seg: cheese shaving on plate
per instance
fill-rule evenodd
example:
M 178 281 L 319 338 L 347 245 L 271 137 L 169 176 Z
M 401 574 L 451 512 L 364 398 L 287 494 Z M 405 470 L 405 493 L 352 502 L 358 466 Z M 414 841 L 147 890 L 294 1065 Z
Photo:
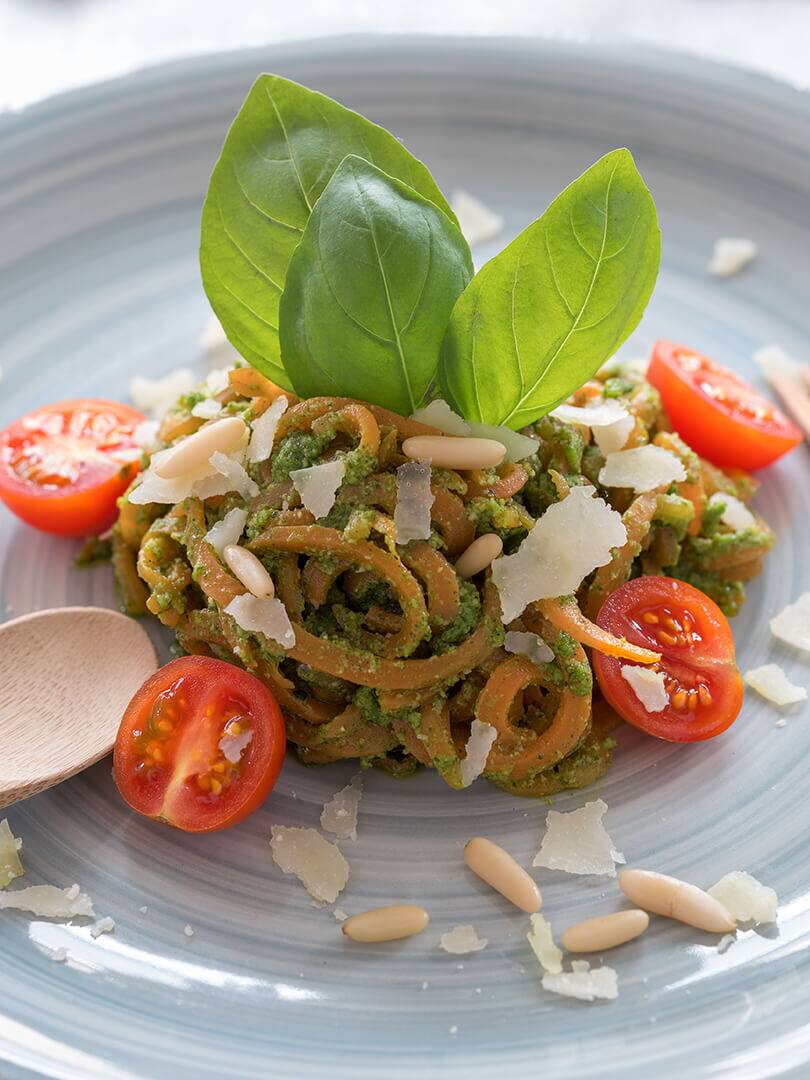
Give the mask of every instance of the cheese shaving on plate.
M 741 922 L 753 922 L 757 924 L 768 924 L 776 921 L 778 899 L 775 890 L 760 883 L 756 878 L 744 871 L 733 871 L 727 874 L 708 890 L 709 894 L 724 906 L 734 918 Z
M 320 819 L 321 827 L 327 832 L 334 834 L 338 840 L 346 839 L 357 840 L 357 824 L 359 803 L 362 795 L 362 774 L 358 773 L 351 779 L 350 783 L 341 789 L 328 801 L 324 804 Z
M 547 811 L 546 830 L 539 850 L 533 861 L 533 866 L 564 871 L 570 874 L 616 876 L 615 863 L 625 863 L 625 858 L 615 847 L 601 820 L 609 807 L 603 800 L 599 799 L 587 803 L 581 808 L 568 812 Z
M 491 425 L 480 423 L 469 423 L 453 411 L 444 399 L 436 399 L 427 406 L 412 414 L 412 419 L 434 427 L 446 434 L 461 436 L 470 436 L 492 439 L 502 443 L 506 448 L 506 460 L 512 462 L 521 461 L 537 453 L 539 448 L 539 441 L 534 438 L 500 425 Z
M 90 929 L 91 938 L 95 939 L 105 933 L 109 933 L 114 931 L 116 925 L 114 919 L 109 916 L 105 916 L 97 921 Z
M 744 503 L 735 496 L 720 492 L 714 492 L 708 501 L 708 506 L 713 507 L 722 503 L 724 507 L 720 517 L 720 521 L 735 531 L 743 531 L 756 527 L 756 518 Z
M 475 196 L 462 189 L 456 189 L 451 193 L 450 205 L 457 218 L 462 233 L 471 247 L 487 242 L 500 234 L 504 225 L 503 218 L 489 209 Z
M 23 875 L 24 870 L 18 854 L 23 842 L 14 836 L 6 818 L 0 822 L 0 889 L 4 889 L 14 879 Z
M 95 913 L 89 896 L 81 892 L 78 885 L 74 885 L 67 889 L 60 889 L 51 885 L 36 885 L 12 891 L 4 890 L 0 891 L 0 908 L 14 909 L 29 912 L 39 917 L 50 918 L 94 917 Z
M 204 538 L 217 552 L 221 557 L 225 547 L 237 544 L 242 535 L 247 519 L 247 512 L 243 509 L 236 508 L 231 510 L 218 522 L 213 525 L 206 534 Z
M 257 632 L 276 642 L 285 649 L 293 648 L 296 640 L 295 633 L 283 603 L 276 598 L 261 598 L 245 593 L 232 599 L 224 609 L 225 613 L 233 617 L 239 627 L 249 633 Z
M 777 638 L 798 649 L 810 652 L 810 592 L 801 594 L 796 602 L 786 607 L 770 620 L 771 631 Z
M 251 435 L 248 450 L 248 460 L 252 463 L 258 463 L 268 459 L 272 453 L 276 433 L 279 421 L 288 408 L 288 399 L 282 395 L 275 399 L 261 416 L 251 422 Z
M 480 937 L 472 925 L 459 925 L 442 935 L 440 939 L 440 947 L 449 954 L 462 955 L 483 950 L 488 944 L 488 939 Z
M 325 517 L 334 506 L 336 495 L 345 474 L 345 458 L 337 459 L 305 468 L 290 471 L 290 478 L 304 505 L 318 520 Z
M 504 651 L 514 654 L 524 655 L 538 665 L 553 662 L 555 655 L 547 643 L 535 633 L 519 631 L 507 631 L 504 640 Z
M 767 700 L 779 706 L 785 706 L 795 704 L 807 699 L 807 690 L 803 687 L 791 683 L 782 668 L 775 664 L 771 663 L 747 671 L 744 675 L 744 682 Z
M 747 238 L 720 238 L 715 242 L 711 259 L 708 265 L 709 272 L 718 277 L 729 277 L 735 275 L 751 263 L 758 254 L 758 248 L 755 242 Z
M 598 477 L 599 483 L 606 487 L 630 488 L 639 494 L 668 486 L 672 482 L 685 480 L 686 472 L 683 464 L 672 452 L 652 444 L 608 454 Z
M 396 502 L 394 516 L 397 544 L 405 544 L 414 539 L 427 540 L 430 536 L 431 518 L 430 513 L 434 500 L 430 487 L 431 477 L 431 468 L 427 462 L 412 461 L 399 466 L 396 475 Z
M 618 978 L 615 970 L 607 966 L 591 969 L 588 961 L 572 961 L 572 972 L 562 972 L 558 974 L 544 974 L 542 982 L 544 989 L 557 994 L 585 1001 L 592 1001 L 597 999 L 614 1000 L 618 998 Z
M 151 414 L 155 418 L 162 416 L 180 397 L 191 392 L 195 385 L 195 377 L 191 369 L 183 367 L 175 370 L 161 378 L 153 379 L 140 376 L 133 377 L 129 385 L 129 394 L 134 406 L 142 412 Z
M 462 787 L 467 787 L 480 776 L 485 767 L 490 750 L 497 737 L 497 729 L 492 725 L 476 718 L 472 721 L 470 734 L 465 747 L 465 755 L 460 762 L 460 767 Z
M 313 898 L 326 903 L 333 903 L 346 885 L 349 875 L 349 865 L 337 846 L 326 839 L 313 828 L 272 826 L 270 843 L 273 859 L 283 872 L 296 875 Z
M 562 972 L 562 962 L 563 954 L 554 941 L 551 927 L 547 920 L 541 914 L 531 914 L 530 919 L 530 929 L 526 936 L 539 963 L 547 973 L 556 974 Z
M 631 687 L 636 697 L 649 714 L 660 712 L 667 708 L 669 704 L 669 698 L 665 686 L 666 677 L 663 671 L 650 669 L 644 666 L 624 664 L 621 668 L 621 675 Z
M 551 505 L 533 527 L 514 555 L 499 557 L 492 565 L 492 579 L 499 592 L 503 622 L 507 624 L 517 617 L 531 601 L 574 593 L 587 575 L 593 570 L 610 562 L 613 549 L 626 543 L 627 534 L 619 513 L 609 507 L 605 501 L 597 497 L 593 487 L 575 486 L 564 500 Z

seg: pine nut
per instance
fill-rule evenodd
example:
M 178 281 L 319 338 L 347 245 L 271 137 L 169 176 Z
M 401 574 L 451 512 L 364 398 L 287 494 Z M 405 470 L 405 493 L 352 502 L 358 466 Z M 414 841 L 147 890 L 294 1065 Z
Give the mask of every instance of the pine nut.
M 423 931 L 428 926 L 429 916 L 425 909 L 416 905 L 394 905 L 373 909 L 351 917 L 341 925 L 342 933 L 352 940 L 360 942 L 381 942 L 410 937 Z
M 236 449 L 244 435 L 247 426 L 240 417 L 227 417 L 205 425 L 193 434 L 181 440 L 154 465 L 154 472 L 160 477 L 166 479 L 174 479 L 193 471 L 208 462 L 213 453 L 218 451 L 227 454 Z
M 428 460 L 435 467 L 448 469 L 473 470 L 490 468 L 501 463 L 506 455 L 506 447 L 498 441 L 483 438 L 448 436 L 414 436 L 403 440 L 402 451 L 407 457 L 418 460 Z
M 649 925 L 649 916 L 645 910 L 633 909 L 582 921 L 568 928 L 561 937 L 562 946 L 569 952 L 599 952 L 613 948 L 636 938 L 645 932 Z
M 227 545 L 223 551 L 223 558 L 229 568 L 243 585 L 255 596 L 261 598 L 272 598 L 275 592 L 273 580 L 265 567 L 257 557 L 250 550 L 238 545 Z
M 511 855 L 498 845 L 485 838 L 477 837 L 470 840 L 464 847 L 464 860 L 468 867 L 478 876 L 518 908 L 530 914 L 539 911 L 542 903 L 541 893 L 533 879 L 514 859 Z
M 706 892 L 693 885 L 676 878 L 650 871 L 631 869 L 619 873 L 619 885 L 626 896 L 633 902 L 648 911 L 675 919 L 702 930 L 713 933 L 724 933 L 734 931 L 737 923 L 724 906 Z
M 479 537 L 473 541 L 457 560 L 455 564 L 455 571 L 461 578 L 468 579 L 485 569 L 502 553 L 503 543 L 500 537 L 494 533 L 489 533 Z

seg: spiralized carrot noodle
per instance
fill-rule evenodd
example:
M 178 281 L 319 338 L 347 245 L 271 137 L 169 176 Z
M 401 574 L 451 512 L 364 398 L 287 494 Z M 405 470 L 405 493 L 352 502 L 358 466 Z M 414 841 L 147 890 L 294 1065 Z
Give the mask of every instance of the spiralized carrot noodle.
M 630 577 L 677 564 L 679 576 L 700 575 L 701 586 L 739 597 L 743 582 L 758 573 L 773 538 L 763 521 L 733 544 L 715 544 L 704 528 L 705 498 L 717 490 L 749 497 L 754 486 L 743 474 L 728 475 L 696 458 L 669 430 L 657 393 L 633 376 L 621 400 L 636 421 L 627 446 L 654 441 L 682 457 L 688 476 L 676 490 L 695 507 L 689 534 L 661 523 L 682 504 L 652 495 L 599 488 L 598 494 L 622 514 L 627 537 L 608 564 L 586 577 L 577 595 L 532 603 L 508 629 L 502 625 L 500 601 L 487 566 L 462 580 L 453 565 L 478 537 L 488 535 L 511 554 L 550 504 L 567 498 L 574 485 L 598 485 L 601 456 L 586 430 L 547 417 L 532 426 L 539 452 L 531 459 L 479 471 L 432 470 L 429 538 L 398 545 L 394 519 L 398 495 L 396 468 L 406 460 L 401 444 L 409 437 L 440 434 L 439 430 L 370 403 L 333 395 L 301 400 L 250 367 L 231 370 L 228 387 L 217 398 L 250 423 L 283 394 L 289 402 L 276 427 L 271 455 L 260 463 L 243 462 L 260 492 L 248 500 L 236 491 L 203 500 L 191 496 L 174 506 L 141 506 L 123 499 L 112 539 L 113 565 L 127 612 L 152 614 L 173 630 L 182 649 L 240 664 L 268 685 L 281 705 L 290 741 L 303 761 L 314 766 L 353 757 L 398 777 L 428 766 L 453 788 L 461 787 L 461 765 L 475 718 L 497 731 L 482 777 L 510 793 L 536 797 L 593 783 L 611 764 L 613 714 L 591 694 L 592 679 L 585 647 L 635 662 L 653 663 L 660 657 L 603 631 L 593 621 L 604 599 Z M 260 559 L 291 622 L 296 642 L 287 650 L 261 633 L 244 631 L 224 609 L 246 591 L 206 536 L 233 509 L 245 510 L 245 526 L 238 542 Z M 344 479 L 326 516 L 316 521 L 292 484 L 289 471 L 344 458 Z M 502 648 L 505 629 L 535 632 L 551 647 L 552 660 L 538 663 Z M 203 424 L 182 399 L 162 424 L 159 446 L 176 445 Z M 605 397 L 607 375 L 599 374 L 573 396 L 579 405 Z

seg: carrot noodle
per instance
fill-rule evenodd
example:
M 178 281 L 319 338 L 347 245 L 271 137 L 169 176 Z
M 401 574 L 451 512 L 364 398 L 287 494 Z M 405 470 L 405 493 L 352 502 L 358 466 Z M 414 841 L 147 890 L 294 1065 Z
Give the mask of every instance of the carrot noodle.
M 593 690 L 586 648 L 640 663 L 654 663 L 659 655 L 608 634 L 593 621 L 605 599 L 625 581 L 645 571 L 698 577 L 718 592 L 738 598 L 743 582 L 759 573 L 773 538 L 765 523 L 733 537 L 705 507 L 715 491 L 750 497 L 754 484 L 742 474 L 727 474 L 697 458 L 670 430 L 656 391 L 634 376 L 619 391 L 635 422 L 627 446 L 654 442 L 678 455 L 688 475 L 665 496 L 599 488 L 597 477 L 603 458 L 587 429 L 548 418 L 533 426 L 538 455 L 489 470 L 432 471 L 429 539 L 396 543 L 397 467 L 407 460 L 401 445 L 405 437 L 440 434 L 437 429 L 370 403 L 333 395 L 301 400 L 247 366 L 230 371 L 229 384 L 216 398 L 252 421 L 282 395 L 287 399 L 269 460 L 247 466 L 260 491 L 254 496 L 190 497 L 174 506 L 140 506 L 123 497 L 112 540 L 113 565 L 127 612 L 152 615 L 174 630 L 180 649 L 240 664 L 271 688 L 285 716 L 288 738 L 302 761 L 313 765 L 353 758 L 399 777 L 430 766 L 454 789 L 461 786 L 461 766 L 474 719 L 493 725 L 496 733 L 482 776 L 512 794 L 540 797 L 593 783 L 610 765 L 616 716 Z M 510 628 L 536 633 L 550 646 L 554 659 L 542 664 L 504 650 L 500 603 L 489 570 L 462 582 L 452 564 L 477 536 L 498 531 L 509 554 L 549 506 L 583 483 L 596 485 L 601 496 L 622 513 L 628 540 L 582 584 L 578 596 L 532 602 Z M 224 609 L 246 590 L 207 538 L 212 527 L 236 508 L 246 510 L 246 528 L 238 541 L 262 561 L 291 622 L 296 642 L 287 650 L 261 634 L 245 632 Z M 343 458 L 346 476 L 327 515 L 318 521 L 303 505 L 289 475 L 291 469 Z M 197 430 L 202 423 L 183 398 L 161 425 L 161 449 Z M 572 395 L 573 404 L 597 403 L 609 392 L 602 372 Z

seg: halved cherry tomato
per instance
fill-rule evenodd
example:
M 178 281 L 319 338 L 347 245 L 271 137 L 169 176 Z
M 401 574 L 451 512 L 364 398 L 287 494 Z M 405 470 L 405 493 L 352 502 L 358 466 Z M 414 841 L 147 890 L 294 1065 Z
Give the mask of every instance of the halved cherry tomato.
M 617 636 L 662 654 L 661 661 L 646 670 L 663 671 L 669 704 L 660 712 L 648 712 L 621 671 L 626 662 L 594 651 L 592 661 L 600 687 L 609 704 L 630 724 L 658 738 L 679 743 L 710 739 L 727 729 L 739 714 L 743 696 L 742 680 L 735 662 L 734 642 L 729 622 L 714 602 L 694 587 L 672 578 L 651 576 L 630 580 L 607 598 L 596 619 L 599 625 Z
M 255 676 L 221 660 L 196 655 L 175 659 L 150 677 L 136 693 L 122 718 L 114 750 L 114 779 L 122 796 L 135 811 L 188 832 L 211 832 L 230 827 L 254 812 L 267 799 L 282 766 L 286 743 L 285 726 L 279 706 L 269 689 Z
M 798 428 L 770 401 L 733 372 L 691 349 L 666 341 L 658 341 L 654 345 L 646 379 L 659 391 L 674 429 L 694 451 L 721 467 L 734 467 L 749 471 L 765 467 L 802 442 L 802 435 Z
M 52 404 L 28 413 L 0 433 L 0 498 L 22 520 L 38 529 L 63 536 L 85 536 L 99 533 L 110 527 L 116 519 L 116 502 L 140 468 L 141 449 L 134 440 L 134 430 L 144 419 L 142 414 L 125 405 L 106 401 L 85 399 Z

